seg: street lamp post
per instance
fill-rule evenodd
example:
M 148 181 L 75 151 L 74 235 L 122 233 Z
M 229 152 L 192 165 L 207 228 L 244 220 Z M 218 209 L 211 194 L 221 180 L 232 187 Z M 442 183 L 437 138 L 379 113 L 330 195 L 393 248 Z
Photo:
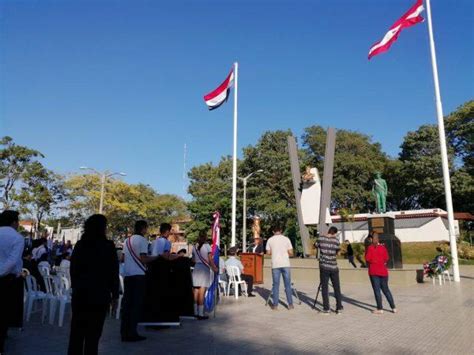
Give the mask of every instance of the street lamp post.
M 256 173 L 264 172 L 262 171 L 264 170 L 260 169 L 256 171 L 255 171 L 243 178 L 238 178 L 243 181 L 243 221 L 242 242 L 242 248 L 243 252 L 246 252 L 247 247 L 246 226 L 247 222 L 246 217 L 247 213 L 246 196 L 247 183 L 248 179 Z
M 126 174 L 122 172 L 110 172 L 106 170 L 106 171 L 102 172 L 102 173 L 92 168 L 84 166 L 81 166 L 80 169 L 83 170 L 89 170 L 93 172 L 101 177 L 101 184 L 100 197 L 99 210 L 99 214 L 103 214 L 103 208 L 105 192 L 105 186 L 107 178 L 111 177 L 115 175 L 126 176 Z

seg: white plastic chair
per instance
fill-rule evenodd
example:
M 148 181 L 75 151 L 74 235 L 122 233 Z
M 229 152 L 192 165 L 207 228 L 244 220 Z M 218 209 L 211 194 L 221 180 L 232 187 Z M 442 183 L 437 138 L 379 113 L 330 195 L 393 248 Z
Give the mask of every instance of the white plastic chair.
M 120 285 L 118 303 L 117 301 L 116 318 L 117 320 L 121 318 L 120 317 L 121 305 L 124 293 L 124 277 L 121 275 L 119 275 Z
M 446 277 L 451 284 L 451 278 L 449 270 L 444 270 L 441 275 L 443 279 L 444 284 L 446 281 Z
M 42 322 L 44 323 L 48 305 L 49 305 L 49 323 L 52 324 L 51 319 L 51 315 L 54 311 L 55 307 L 55 303 L 57 302 L 57 276 L 45 275 L 43 278 L 45 286 L 46 291 L 46 295 L 44 301 Z
M 238 299 L 239 291 L 239 285 L 241 288 L 242 294 L 247 297 L 248 296 L 247 291 L 247 285 L 245 281 L 241 280 L 239 267 L 235 266 L 227 266 L 226 269 L 229 279 L 227 287 L 227 296 L 228 294 L 229 296 L 231 287 L 234 287 L 234 294 L 236 299 Z
M 444 283 L 444 279 L 442 275 L 443 274 L 439 274 L 437 275 L 433 275 L 432 278 L 432 282 L 434 286 L 436 284 L 436 280 L 438 280 L 439 284 L 439 285 L 443 285 Z
M 26 293 L 27 294 L 26 299 L 26 321 L 29 321 L 32 313 L 35 302 L 41 301 L 42 319 L 44 319 L 46 309 L 45 305 L 46 293 L 38 290 L 37 282 L 34 276 L 28 274 L 25 279 Z
M 65 276 L 68 280 L 70 283 L 70 268 L 65 267 L 61 267 L 57 266 L 55 270 L 56 270 L 56 275 L 61 276 Z
M 50 317 L 49 321 L 52 325 L 54 322 L 55 312 L 57 304 L 59 303 L 59 317 L 58 326 L 62 327 L 64 320 L 65 309 L 67 304 L 71 302 L 71 293 L 70 284 L 67 278 L 63 276 L 59 277 L 59 276 L 55 278 L 56 297 L 54 301 L 50 303 Z
M 222 279 L 220 274 L 218 280 L 219 290 L 225 295 L 223 296 L 228 296 L 227 290 L 228 282 Z

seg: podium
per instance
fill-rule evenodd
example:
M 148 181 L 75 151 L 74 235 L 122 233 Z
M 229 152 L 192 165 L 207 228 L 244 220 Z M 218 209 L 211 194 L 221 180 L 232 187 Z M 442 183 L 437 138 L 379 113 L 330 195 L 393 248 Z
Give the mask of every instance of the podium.
M 263 271 L 263 263 L 264 259 L 263 255 L 252 253 L 241 253 L 240 258 L 241 262 L 244 267 L 244 272 L 242 273 L 253 276 L 254 284 L 264 284 Z

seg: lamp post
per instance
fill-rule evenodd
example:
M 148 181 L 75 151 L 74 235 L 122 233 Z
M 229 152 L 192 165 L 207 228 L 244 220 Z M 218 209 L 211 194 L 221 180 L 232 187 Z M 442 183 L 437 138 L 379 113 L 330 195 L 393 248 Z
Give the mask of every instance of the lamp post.
M 101 173 L 93 168 L 88 167 L 84 166 L 81 166 L 80 169 L 83 170 L 89 170 L 93 172 L 101 177 L 101 182 L 100 199 L 99 210 L 99 214 L 103 214 L 103 207 L 105 191 L 105 185 L 107 178 L 111 177 L 115 175 L 126 176 L 126 174 L 122 172 L 111 172 L 107 171 L 107 170 Z
M 242 242 L 242 248 L 243 252 L 246 252 L 247 246 L 246 239 L 246 219 L 247 211 L 246 198 L 246 194 L 247 182 L 250 177 L 257 173 L 264 172 L 262 171 L 264 170 L 260 169 L 256 171 L 251 173 L 245 177 L 243 178 L 238 178 L 243 181 L 243 221 Z

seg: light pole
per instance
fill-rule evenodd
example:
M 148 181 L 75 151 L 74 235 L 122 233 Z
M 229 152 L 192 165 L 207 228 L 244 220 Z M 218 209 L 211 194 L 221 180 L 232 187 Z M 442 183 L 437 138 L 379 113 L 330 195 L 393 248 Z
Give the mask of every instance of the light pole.
M 247 248 L 246 241 L 246 217 L 247 213 L 246 198 L 246 194 L 247 182 L 250 177 L 257 173 L 264 172 L 262 171 L 264 170 L 260 169 L 256 171 L 251 173 L 245 177 L 243 178 L 238 178 L 243 181 L 243 221 L 242 242 L 242 248 L 243 252 L 246 252 L 246 246 Z
M 106 171 L 102 172 L 102 173 L 92 168 L 84 166 L 81 166 L 80 169 L 83 170 L 89 170 L 93 172 L 101 177 L 101 182 L 100 199 L 99 210 L 99 214 L 103 214 L 103 207 L 105 191 L 105 185 L 107 178 L 111 177 L 115 175 L 126 176 L 126 174 L 122 172 L 110 172 L 106 170 Z

